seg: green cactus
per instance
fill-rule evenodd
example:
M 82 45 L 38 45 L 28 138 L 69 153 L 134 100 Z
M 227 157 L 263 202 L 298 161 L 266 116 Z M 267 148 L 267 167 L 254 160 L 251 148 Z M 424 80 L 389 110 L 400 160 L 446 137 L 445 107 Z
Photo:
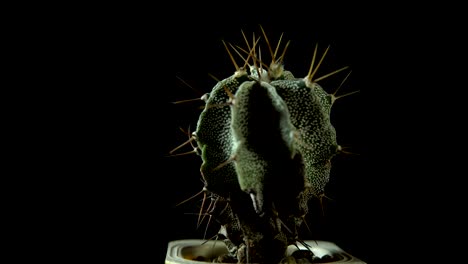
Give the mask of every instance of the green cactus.
M 262 28 L 263 35 L 270 53 L 271 63 L 267 67 L 261 60 L 261 54 L 257 49 L 258 38 L 251 43 L 244 37 L 248 49 L 231 46 L 231 50 L 235 50 L 245 62 L 243 67 L 238 66 L 225 42 L 224 44 L 236 69 L 233 75 L 218 82 L 209 94 L 203 97 L 206 104 L 198 119 L 196 131 L 192 133 L 191 141 L 196 141 L 198 152 L 203 160 L 200 170 L 205 185 L 203 190 L 212 198 L 212 203 L 205 213 L 216 217 L 221 226 L 219 234 L 223 236 L 231 254 L 219 258 L 217 262 L 258 263 L 280 263 L 285 256 L 286 247 L 301 241 L 298 232 L 308 211 L 309 200 L 313 197 L 323 198 L 329 178 L 332 158 L 342 150 L 337 142 L 335 129 L 330 120 L 331 107 L 337 98 L 334 94 L 328 94 L 317 82 L 347 68 L 345 67 L 319 78 L 314 77 L 329 48 L 316 64 L 317 46 L 316 46 L 308 75 L 303 78 L 297 78 L 290 72 L 283 68 L 283 57 L 289 43 L 285 46 L 283 55 L 276 56 L 281 43 L 281 37 L 274 52 Z M 241 51 L 248 57 L 241 56 Z

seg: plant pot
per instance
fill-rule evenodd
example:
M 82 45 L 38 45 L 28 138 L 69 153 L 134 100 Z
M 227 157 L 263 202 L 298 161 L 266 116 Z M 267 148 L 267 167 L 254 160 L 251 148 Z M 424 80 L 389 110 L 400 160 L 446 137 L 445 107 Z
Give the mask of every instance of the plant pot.
M 191 264 L 214 263 L 210 261 L 217 256 L 228 253 L 227 249 L 223 241 L 209 241 L 197 239 L 188 239 L 184 240 L 177 240 L 169 242 L 165 262 L 165 264 Z M 345 252 L 335 244 L 329 241 L 311 240 L 306 240 L 305 242 L 316 257 L 321 258 L 318 260 L 311 263 L 337 263 L 360 264 L 366 264 L 365 262 Z M 287 249 L 287 256 L 291 256 L 295 252 L 299 250 L 307 250 L 307 248 L 301 244 L 296 245 L 298 246 L 290 245 Z

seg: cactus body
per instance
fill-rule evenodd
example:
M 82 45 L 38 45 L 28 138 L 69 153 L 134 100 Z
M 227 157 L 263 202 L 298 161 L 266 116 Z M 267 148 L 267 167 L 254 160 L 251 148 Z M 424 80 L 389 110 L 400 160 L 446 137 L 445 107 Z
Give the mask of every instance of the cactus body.
M 328 94 L 310 75 L 304 78 L 297 78 L 290 72 L 283 69 L 282 63 L 274 59 L 267 71 L 257 66 L 258 59 L 249 47 L 254 66 L 239 69 L 231 76 L 219 81 L 213 88 L 206 99 L 206 105 L 199 117 L 196 130 L 193 134 L 202 159 L 200 170 L 207 190 L 217 205 L 208 212 L 216 217 L 222 226 L 220 233 L 224 236 L 231 253 L 230 259 L 243 263 L 279 263 L 284 256 L 284 251 L 289 244 L 297 243 L 299 229 L 308 210 L 308 203 L 311 197 L 322 197 L 329 179 L 332 159 L 340 150 L 336 137 L 336 132 L 330 120 L 330 112 L 334 99 L 332 94 Z

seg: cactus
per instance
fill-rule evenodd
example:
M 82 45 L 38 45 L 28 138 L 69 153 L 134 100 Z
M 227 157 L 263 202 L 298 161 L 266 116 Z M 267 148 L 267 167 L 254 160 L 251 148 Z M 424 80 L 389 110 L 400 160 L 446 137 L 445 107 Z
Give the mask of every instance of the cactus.
M 285 251 L 287 246 L 300 242 L 298 230 L 304 223 L 304 218 L 308 211 L 309 200 L 314 197 L 321 199 L 325 196 L 325 188 L 329 180 L 332 158 L 343 150 L 337 142 L 336 131 L 330 120 L 330 113 L 332 105 L 339 96 L 327 93 L 317 82 L 321 80 L 349 68 L 345 67 L 315 79 L 317 71 L 327 52 L 328 47 L 318 61 L 316 44 L 308 75 L 299 79 L 283 67 L 283 60 L 289 41 L 284 48 L 281 56 L 277 56 L 281 41 L 281 37 L 274 51 L 271 46 L 263 28 L 261 28 L 263 36 L 270 54 L 271 63 L 267 66 L 262 60 L 259 44 L 261 37 L 253 37 L 252 43 L 248 42 L 246 37 L 242 31 L 247 49 L 223 43 L 236 69 L 233 75 L 217 82 L 212 91 L 201 98 L 207 103 L 199 116 L 196 129 L 191 135 L 189 142 L 196 142 L 196 152 L 201 156 L 202 162 L 200 171 L 204 184 L 203 189 L 205 196 L 210 198 L 211 202 L 207 209 L 202 205 L 203 214 L 208 214 L 216 218 L 221 226 L 219 233 L 224 238 L 229 250 L 229 255 L 218 257 L 217 262 L 258 263 L 280 263 L 285 257 Z M 234 50 L 243 60 L 245 65 L 239 66 L 231 52 Z

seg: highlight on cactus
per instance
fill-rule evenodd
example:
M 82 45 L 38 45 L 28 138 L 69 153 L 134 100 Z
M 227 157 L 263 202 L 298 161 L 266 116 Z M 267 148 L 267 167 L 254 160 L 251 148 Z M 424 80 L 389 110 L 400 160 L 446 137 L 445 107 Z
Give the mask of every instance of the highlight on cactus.
M 236 45 L 221 41 L 234 68 L 233 74 L 223 79 L 219 79 L 210 92 L 197 99 L 205 103 L 197 121 L 196 130 L 188 133 L 189 139 L 169 152 L 170 156 L 193 154 L 201 157 L 200 175 L 203 183 L 201 190 L 194 196 L 203 199 L 197 222 L 199 224 L 207 217 L 215 219 L 220 228 L 216 238 L 225 242 L 228 252 L 209 261 L 220 263 L 285 263 L 287 246 L 300 244 L 309 247 L 301 238 L 299 230 L 306 224 L 305 217 L 309 211 L 310 199 L 321 199 L 325 197 L 325 189 L 329 180 L 333 157 L 344 151 L 337 141 L 337 134 L 330 117 L 332 107 L 337 100 L 349 94 L 338 95 L 339 90 L 351 72 L 347 66 L 325 73 L 320 73 L 320 67 L 324 62 L 330 45 L 320 52 L 317 43 L 314 48 L 307 76 L 297 78 L 283 63 L 290 42 L 282 43 L 283 33 L 275 45 L 271 43 L 264 30 L 260 25 L 261 33 L 248 36 L 241 30 L 243 44 Z M 328 93 L 318 82 L 332 76 L 343 79 L 341 84 Z M 193 148 L 188 153 L 180 150 L 190 144 Z M 308 261 L 314 261 L 312 253 Z

